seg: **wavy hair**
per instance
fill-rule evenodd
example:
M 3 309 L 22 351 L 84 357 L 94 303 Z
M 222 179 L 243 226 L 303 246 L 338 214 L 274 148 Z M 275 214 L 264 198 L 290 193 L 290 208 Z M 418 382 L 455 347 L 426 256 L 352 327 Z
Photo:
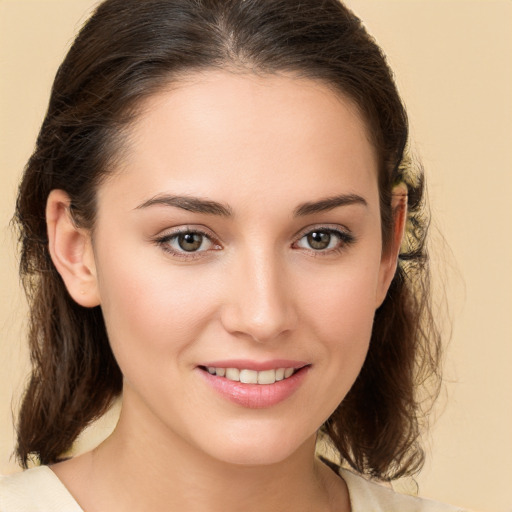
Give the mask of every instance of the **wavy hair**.
M 345 399 L 322 428 L 344 461 L 361 473 L 388 480 L 420 469 L 424 457 L 419 442 L 420 426 L 424 411 L 421 385 L 429 381 L 432 396 L 438 388 L 440 341 L 430 306 L 428 259 L 425 244 L 428 220 L 423 211 L 423 173 L 407 154 L 408 134 L 407 116 L 385 56 L 358 18 L 338 0 L 105 0 L 83 26 L 56 75 L 47 113 L 20 185 L 15 214 L 21 249 L 20 273 L 30 305 L 29 339 L 33 369 L 17 420 L 17 458 L 25 468 L 32 456 L 43 464 L 54 463 L 69 449 L 80 432 L 105 412 L 122 390 L 122 375 L 109 346 L 101 309 L 80 307 L 69 295 L 49 255 L 45 218 L 45 204 L 51 189 L 63 189 L 71 199 L 71 213 L 78 226 L 94 228 L 97 190 L 123 146 L 123 130 L 136 118 L 143 100 L 189 73 L 215 68 L 262 74 L 285 72 L 320 81 L 354 102 L 365 121 L 378 156 L 380 201 L 384 251 L 391 238 L 393 229 L 392 186 L 404 181 L 408 188 L 408 219 L 406 236 L 399 258 L 399 264 L 386 299 L 376 313 L 368 355 L 361 372 Z

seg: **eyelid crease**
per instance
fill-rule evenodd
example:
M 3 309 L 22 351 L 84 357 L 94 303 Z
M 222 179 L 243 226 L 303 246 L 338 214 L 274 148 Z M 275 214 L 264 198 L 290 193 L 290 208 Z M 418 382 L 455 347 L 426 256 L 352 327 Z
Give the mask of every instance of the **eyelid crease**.
M 301 229 L 296 233 L 295 238 L 298 239 L 314 231 L 325 231 L 337 233 L 341 236 L 345 236 L 355 238 L 355 236 L 350 229 L 344 226 L 340 226 L 339 224 L 331 224 L 328 223 L 324 224 L 313 224 Z
M 176 227 L 167 229 L 162 231 L 163 234 L 155 235 L 157 236 L 153 238 L 162 238 L 166 237 L 170 238 L 174 236 L 186 233 L 196 233 L 204 235 L 210 238 L 215 238 L 212 232 L 208 228 L 198 225 L 181 225 Z

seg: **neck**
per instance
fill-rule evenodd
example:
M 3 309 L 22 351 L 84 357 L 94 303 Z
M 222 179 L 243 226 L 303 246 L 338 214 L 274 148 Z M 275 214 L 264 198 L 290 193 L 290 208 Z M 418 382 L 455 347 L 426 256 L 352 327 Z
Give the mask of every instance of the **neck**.
M 75 464 L 81 465 L 80 476 L 73 482 L 66 481 L 65 475 L 57 473 L 70 489 L 84 509 L 92 512 L 96 510 L 125 511 L 152 510 L 157 511 L 186 510 L 192 512 L 233 512 L 241 510 L 247 512 L 293 510 L 297 512 L 339 510 L 349 510 L 348 493 L 342 480 L 315 458 L 315 435 L 309 438 L 286 459 L 270 464 L 246 465 L 234 464 L 215 459 L 155 422 L 142 420 L 130 407 L 123 406 L 119 422 L 113 434 L 92 452 L 76 459 Z M 77 488 L 79 480 L 84 488 Z

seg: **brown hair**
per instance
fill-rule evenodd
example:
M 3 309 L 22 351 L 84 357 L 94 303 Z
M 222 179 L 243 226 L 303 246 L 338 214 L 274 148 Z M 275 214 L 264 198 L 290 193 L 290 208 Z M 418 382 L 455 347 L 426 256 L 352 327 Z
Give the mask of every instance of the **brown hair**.
M 383 305 L 376 312 L 368 356 L 353 388 L 322 428 L 346 462 L 360 472 L 388 479 L 417 471 L 424 458 L 418 442 L 422 409 L 417 386 L 438 375 L 439 337 L 431 314 L 425 241 L 427 220 L 422 214 L 423 180 L 421 169 L 414 167 L 405 150 L 408 138 L 407 117 L 383 53 L 355 15 L 336 0 L 108 0 L 102 3 L 80 32 L 56 75 L 47 113 L 20 186 L 15 217 L 21 244 L 20 272 L 31 307 L 29 339 L 33 369 L 19 415 L 17 455 L 23 467 L 34 454 L 41 463 L 53 463 L 70 448 L 80 431 L 106 411 L 122 389 L 122 376 L 109 345 L 100 307 L 86 309 L 73 302 L 49 256 L 44 212 L 48 194 L 53 189 L 62 189 L 70 195 L 72 215 L 79 226 L 94 227 L 96 189 L 121 148 L 123 129 L 134 119 L 141 101 L 186 73 L 212 68 L 226 68 L 257 73 L 289 72 L 323 82 L 355 102 L 365 119 L 379 158 L 379 183 L 384 250 L 392 235 L 391 191 L 394 184 L 405 181 L 408 186 L 408 229 L 395 277 Z

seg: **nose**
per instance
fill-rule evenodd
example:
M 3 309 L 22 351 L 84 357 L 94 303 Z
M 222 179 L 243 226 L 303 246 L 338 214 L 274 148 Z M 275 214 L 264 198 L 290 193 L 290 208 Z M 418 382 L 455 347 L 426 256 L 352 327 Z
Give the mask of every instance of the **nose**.
M 224 328 L 233 335 L 248 338 L 260 343 L 270 342 L 286 335 L 293 331 L 297 322 L 297 315 L 292 291 L 284 264 L 276 257 L 263 250 L 255 251 L 250 249 L 244 257 L 237 258 L 230 269 L 227 281 L 225 301 L 222 310 L 221 317 Z

